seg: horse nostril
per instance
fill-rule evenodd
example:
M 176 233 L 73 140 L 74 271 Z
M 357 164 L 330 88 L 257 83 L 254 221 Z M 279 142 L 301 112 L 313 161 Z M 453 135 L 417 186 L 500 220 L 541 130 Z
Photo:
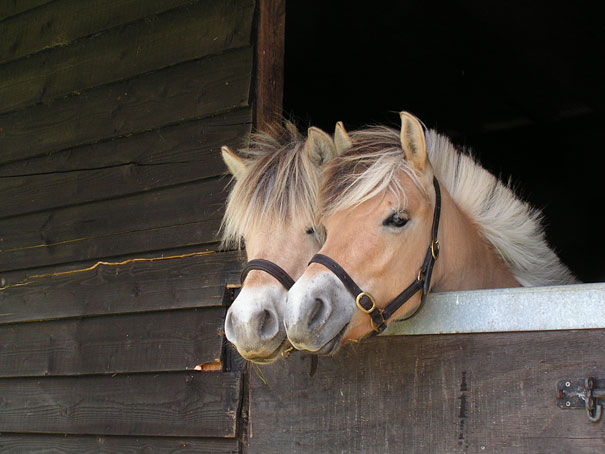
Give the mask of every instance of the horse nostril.
M 309 329 L 313 330 L 320 327 L 324 324 L 328 317 L 328 307 L 324 300 L 320 298 L 315 298 L 313 305 L 311 308 L 309 318 Z
M 272 312 L 266 309 L 258 312 L 258 329 L 261 339 L 270 339 L 274 337 L 277 333 L 279 331 L 278 326 L 278 321 L 276 315 Z

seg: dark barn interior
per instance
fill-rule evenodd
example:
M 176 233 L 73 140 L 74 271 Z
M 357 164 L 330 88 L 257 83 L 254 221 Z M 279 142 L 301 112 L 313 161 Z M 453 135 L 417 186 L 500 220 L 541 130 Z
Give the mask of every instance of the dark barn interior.
M 313 124 L 331 132 L 336 121 L 341 120 L 349 130 L 373 123 L 385 123 L 398 127 L 398 111 L 412 111 L 429 126 L 446 134 L 458 145 L 469 148 L 492 173 L 512 182 L 521 196 L 544 213 L 548 240 L 562 259 L 583 282 L 605 281 L 605 267 L 601 258 L 605 249 L 598 239 L 602 230 L 600 208 L 603 204 L 599 151 L 605 138 L 603 126 L 603 29 L 601 21 L 590 2 L 558 3 L 542 1 L 483 2 L 478 0 L 381 2 L 365 3 L 310 0 L 287 2 L 284 101 L 284 111 L 302 125 Z

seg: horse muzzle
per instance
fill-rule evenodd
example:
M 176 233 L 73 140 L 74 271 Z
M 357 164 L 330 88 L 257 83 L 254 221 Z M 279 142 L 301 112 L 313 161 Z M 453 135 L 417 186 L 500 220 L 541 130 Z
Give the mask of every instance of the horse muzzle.
M 225 334 L 228 340 L 235 346 L 242 357 L 249 360 L 259 362 L 268 362 L 277 358 L 286 341 L 286 333 L 284 327 L 281 307 L 285 303 L 286 291 L 282 287 L 272 286 L 265 286 L 261 288 L 243 289 L 229 309 L 225 321 Z
M 320 354 L 329 354 L 335 352 L 338 348 L 347 326 L 351 319 L 355 305 L 345 288 L 334 276 L 327 272 L 321 272 L 308 278 L 303 275 L 289 291 L 284 320 L 287 337 L 294 348 Z

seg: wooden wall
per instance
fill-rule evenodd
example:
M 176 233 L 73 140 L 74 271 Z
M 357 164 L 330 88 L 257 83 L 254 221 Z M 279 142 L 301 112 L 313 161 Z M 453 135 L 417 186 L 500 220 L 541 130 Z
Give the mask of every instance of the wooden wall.
M 236 252 L 219 252 L 216 234 L 222 214 L 227 180 L 219 149 L 223 143 L 235 147 L 243 144 L 252 126 L 257 5 L 251 0 L 0 0 L 0 452 L 240 452 L 238 416 L 243 398 L 244 374 L 225 366 L 223 326 L 228 284 L 237 282 L 241 259 Z
M 605 329 L 571 331 L 376 337 L 345 348 L 334 357 L 320 358 L 315 364 L 311 356 L 294 352 L 288 361 L 260 367 L 261 374 L 252 372 L 250 381 L 249 452 L 266 454 L 297 453 L 357 453 L 464 454 L 475 453 L 498 454 L 591 454 L 605 452 L 605 422 L 593 423 L 588 420 L 584 409 L 560 409 L 557 404 L 557 383 L 561 380 L 574 380 L 589 376 L 602 377 L 605 370 Z

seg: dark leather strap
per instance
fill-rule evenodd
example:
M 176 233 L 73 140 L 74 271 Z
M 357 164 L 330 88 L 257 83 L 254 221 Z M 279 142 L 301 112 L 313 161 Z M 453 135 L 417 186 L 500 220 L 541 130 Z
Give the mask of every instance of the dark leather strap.
M 379 327 L 385 325 L 386 321 L 382 314 L 382 309 L 376 307 L 373 297 L 367 293 L 363 292 L 350 276 L 339 264 L 329 257 L 322 254 L 315 254 L 312 258 L 309 263 L 318 263 L 324 266 L 334 273 L 344 285 L 353 297 L 356 298 L 356 303 L 359 309 L 368 314 L 371 318 L 373 327 Z
M 434 265 L 439 255 L 439 247 L 438 234 L 441 210 L 441 194 L 438 181 L 434 177 L 433 182 L 436 195 L 436 199 L 431 234 L 431 242 L 427 251 L 422 265 L 419 271 L 417 279 L 413 282 L 396 297 L 383 309 L 377 307 L 373 298 L 369 293 L 363 291 L 343 268 L 335 261 L 329 257 L 322 254 L 317 254 L 313 256 L 309 263 L 318 263 L 324 266 L 334 273 L 356 300 L 357 307 L 370 316 L 375 334 L 382 332 L 386 327 L 386 321 L 413 296 L 421 290 L 421 303 L 415 312 L 406 318 L 407 320 L 416 314 L 424 304 L 425 297 L 429 290 Z
M 423 306 L 426 296 L 429 292 L 433 269 L 436 261 L 439 256 L 440 246 L 438 239 L 438 233 L 440 221 L 441 209 L 441 194 L 440 187 L 436 178 L 434 177 L 433 181 L 436 197 L 431 233 L 431 243 L 428 248 L 423 263 L 416 281 L 414 282 L 384 308 L 385 319 L 389 318 L 409 299 L 419 290 L 422 289 L 421 302 L 417 309 L 403 320 L 407 320 L 417 314 Z
M 308 264 L 314 263 L 318 263 L 324 266 L 334 273 L 344 285 L 351 294 L 355 297 L 363 292 L 360 287 L 356 284 L 347 272 L 335 261 L 329 257 L 325 255 L 317 253 L 313 256 Z
M 271 275 L 276 279 L 288 290 L 294 285 L 295 281 L 291 278 L 287 272 L 273 262 L 263 259 L 254 259 L 247 262 L 243 268 L 240 277 L 241 284 L 243 285 L 246 277 L 249 272 L 253 270 L 261 270 Z

